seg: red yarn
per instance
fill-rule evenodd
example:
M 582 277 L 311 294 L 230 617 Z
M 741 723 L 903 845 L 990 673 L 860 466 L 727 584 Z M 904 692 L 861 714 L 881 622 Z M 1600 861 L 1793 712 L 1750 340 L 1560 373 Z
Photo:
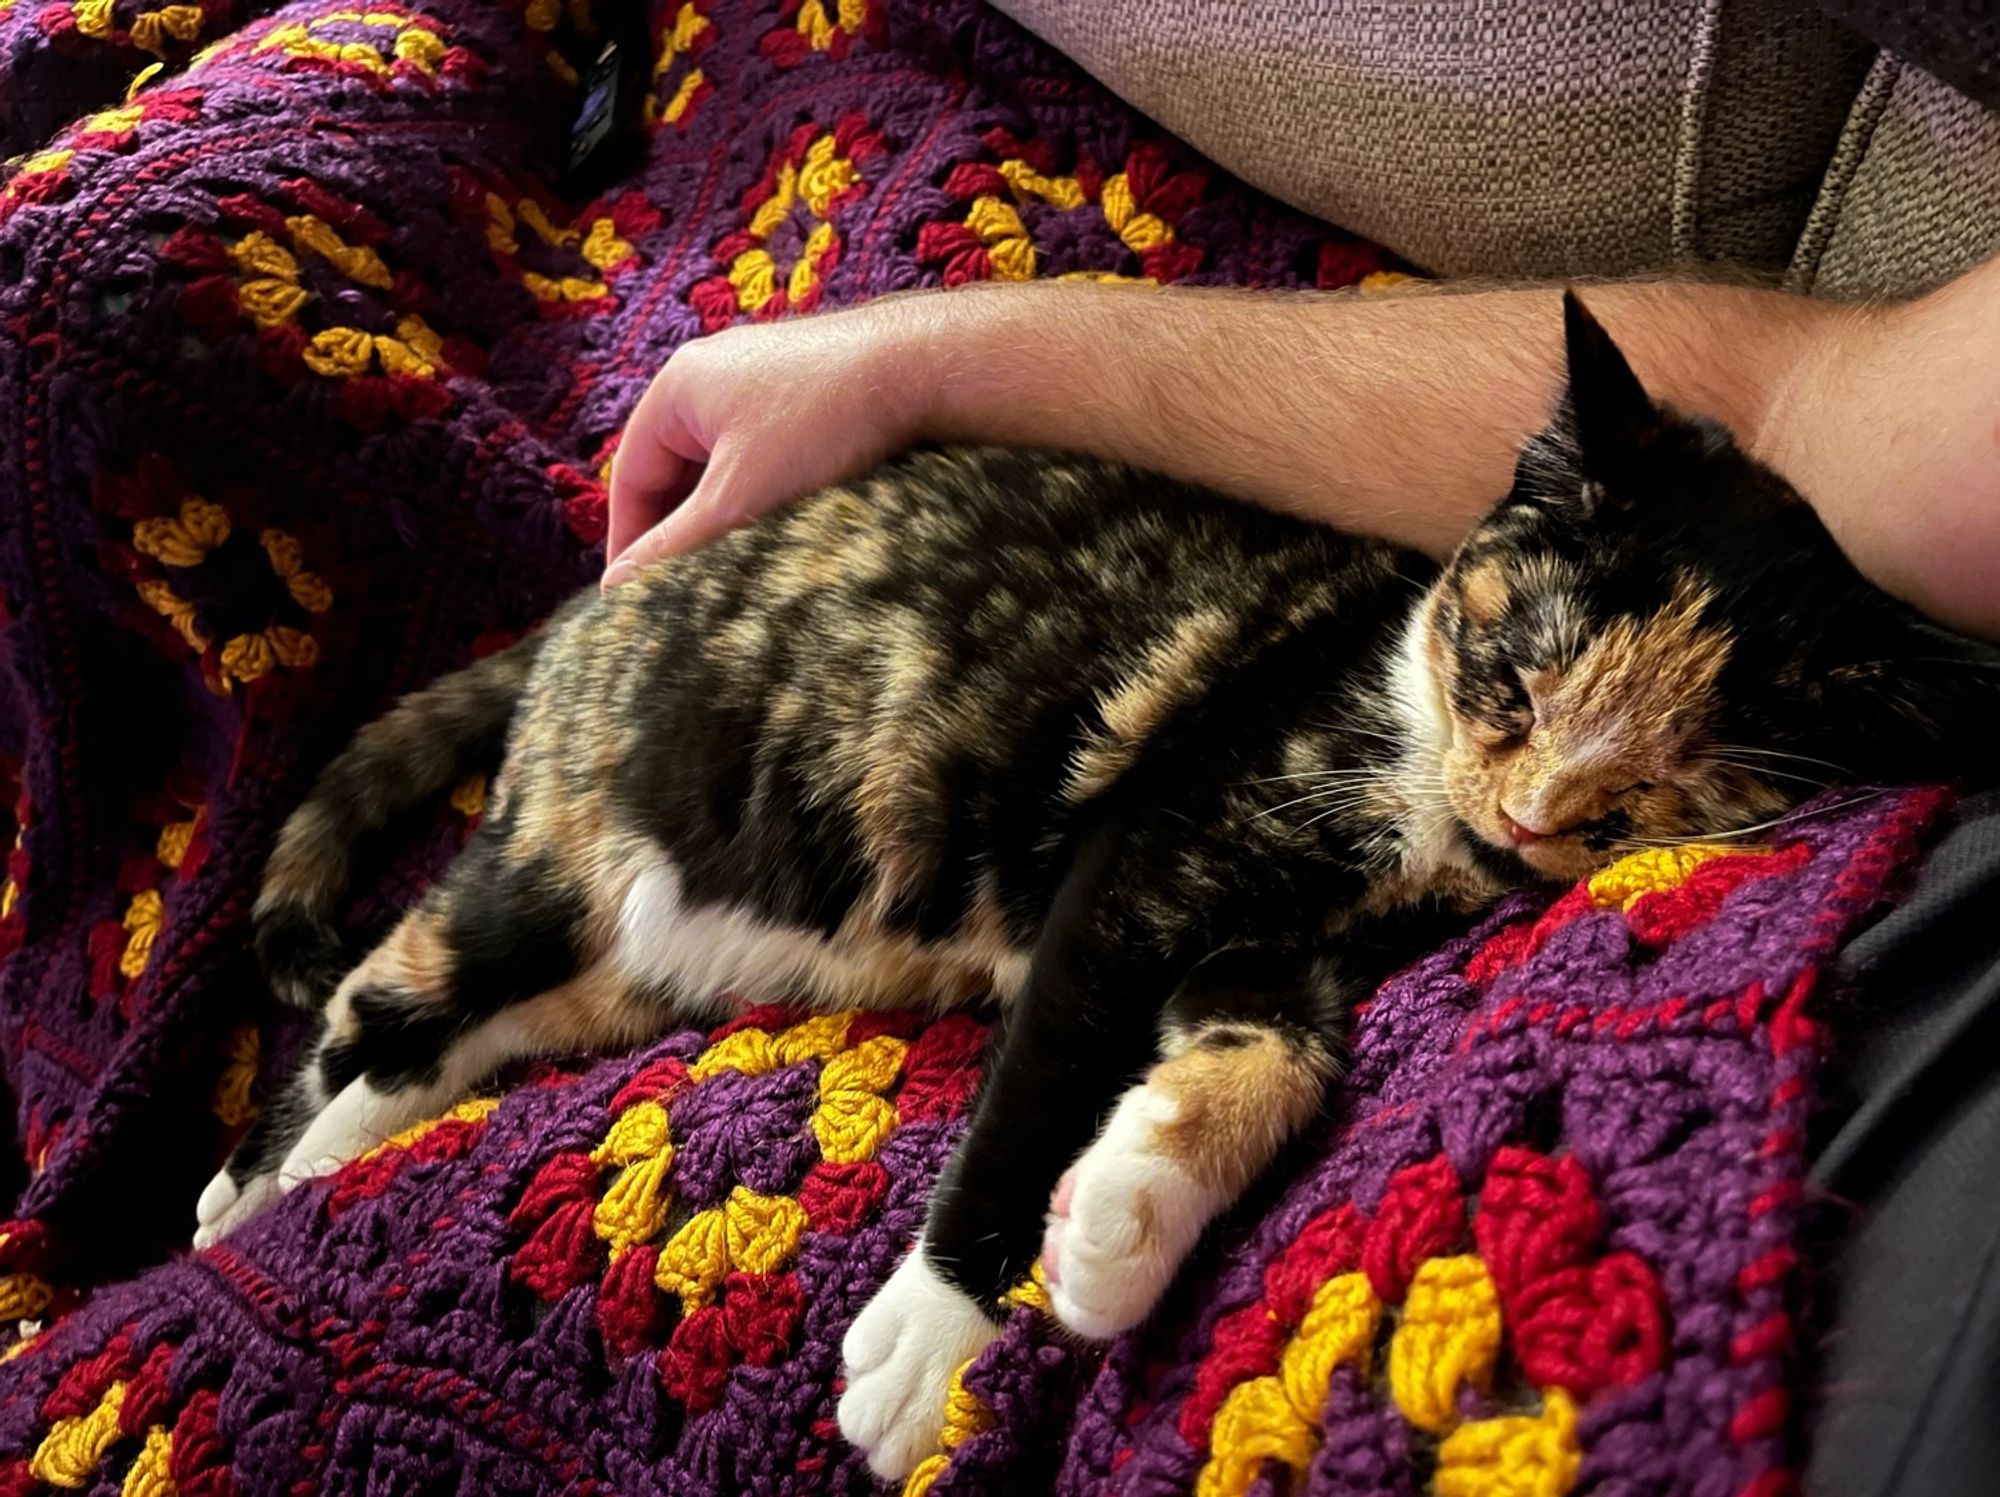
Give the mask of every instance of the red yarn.
M 804 1295 L 794 1273 L 767 1275 L 736 1273 L 727 1275 L 722 1310 L 727 1342 L 744 1362 L 760 1367 L 772 1365 L 784 1355 L 804 1312 Z
M 688 1084 L 689 1075 L 687 1063 L 675 1057 L 667 1057 L 648 1064 L 632 1076 L 617 1092 L 608 1105 L 609 1111 L 617 1115 L 641 1102 L 671 1097 Z
M 594 1203 L 586 1200 L 565 1203 L 548 1217 L 514 1256 L 508 1277 L 524 1285 L 549 1302 L 597 1275 L 597 1255 L 591 1228 Z
M 713 1406 L 720 1398 L 730 1370 L 730 1347 L 722 1308 L 711 1304 L 693 1312 L 675 1326 L 668 1344 L 659 1355 L 657 1366 L 666 1394 L 686 1404 L 691 1412 L 699 1413 Z
M 1351 1204 L 1345 1203 L 1316 1215 L 1265 1271 L 1265 1301 L 1272 1316 L 1287 1328 L 1301 1323 L 1314 1295 L 1326 1280 L 1354 1269 L 1360 1260 L 1366 1228 L 1359 1214 Z
M 1790 1395 L 1783 1386 L 1773 1386 L 1765 1389 L 1746 1402 L 1731 1420 L 1728 1431 L 1732 1440 L 1744 1442 L 1775 1434 L 1784 1428 L 1790 1412 Z
M 205 337 L 214 340 L 228 336 L 235 331 L 238 320 L 238 302 L 236 284 L 230 276 L 218 274 L 200 278 L 183 288 L 177 303 L 179 314 Z
M 1205 1449 L 1218 1410 L 1232 1389 L 1241 1382 L 1276 1370 L 1290 1330 L 1276 1322 L 1261 1300 L 1230 1313 L 1217 1323 L 1211 1350 L 1197 1369 L 1194 1389 L 1181 1409 L 1176 1424 L 1183 1439 L 1194 1449 Z
M 169 1394 L 167 1371 L 179 1347 L 162 1342 L 153 1348 L 136 1374 L 129 1379 L 119 1413 L 119 1426 L 127 1435 L 138 1436 L 155 1423 L 164 1423 Z
M 889 1178 L 883 1166 L 874 1161 L 835 1163 L 822 1160 L 811 1167 L 796 1195 L 814 1230 L 844 1235 L 852 1233 L 873 1216 L 888 1191 Z
M 238 1488 L 228 1468 L 226 1451 L 215 1421 L 220 1399 L 214 1390 L 203 1388 L 193 1393 L 174 1425 L 168 1463 L 169 1472 L 181 1497 L 233 1497 Z
M 1664 1295 L 1652 1269 L 1633 1254 L 1620 1251 L 1589 1266 L 1564 1269 L 1526 1285 L 1505 1309 L 1518 1360 L 1531 1380 L 1541 1386 L 1561 1386 L 1584 1399 L 1601 1390 L 1633 1384 L 1664 1365 L 1668 1341 Z
M 1811 860 L 1811 850 L 1804 845 L 1795 843 L 1771 855 L 1740 854 L 1720 857 L 1698 866 L 1679 886 L 1642 895 L 1624 915 L 1635 936 L 1648 946 L 1662 947 L 1713 919 L 1728 895 L 1743 884 L 1796 871 Z
M 1584 1262 L 1591 1254 L 1600 1232 L 1599 1213 L 1587 1175 L 1573 1156 L 1553 1159 L 1511 1144 L 1498 1149 L 1490 1162 L 1473 1227 L 1478 1250 L 1506 1307 L 1528 1285 L 1552 1273 Z
M 981 1078 L 980 1061 L 986 1041 L 986 1027 L 965 1014 L 953 1014 L 937 1022 L 913 1043 L 905 1059 L 903 1085 L 896 1095 L 897 1111 L 903 1123 L 948 1119 L 957 1116 L 977 1089 Z
M 603 1281 L 596 1311 L 598 1325 L 607 1350 L 617 1357 L 629 1357 L 651 1341 L 658 1329 L 665 1303 L 653 1282 L 658 1255 L 658 1247 L 649 1244 L 632 1247 L 613 1262 Z
M 1389 1303 L 1402 1301 L 1412 1276 L 1425 1259 L 1452 1252 L 1464 1234 L 1464 1202 L 1454 1170 L 1442 1155 L 1400 1171 L 1391 1178 L 1376 1216 L 1367 1229 L 1361 1262 L 1378 1297 Z
M 96 1356 L 83 1359 L 70 1366 L 44 1400 L 42 1407 L 42 1417 L 47 1422 L 86 1414 L 95 1407 L 112 1383 L 129 1377 L 134 1368 L 134 1359 L 128 1335 L 122 1332 L 112 1338 Z
M 510 1214 L 508 1225 L 516 1230 L 534 1225 L 564 1203 L 588 1198 L 594 1195 L 599 1172 L 597 1165 L 584 1153 L 568 1151 L 553 1154 L 542 1164 Z

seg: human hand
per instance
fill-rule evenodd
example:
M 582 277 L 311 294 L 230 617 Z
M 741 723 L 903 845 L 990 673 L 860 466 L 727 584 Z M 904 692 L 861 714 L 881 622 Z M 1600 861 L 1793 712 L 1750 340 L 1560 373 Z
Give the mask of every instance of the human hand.
M 645 564 L 691 549 L 804 494 L 862 470 L 918 439 L 935 371 L 927 352 L 934 316 L 924 305 L 939 298 L 890 299 L 842 312 L 777 323 L 740 326 L 682 345 L 655 377 L 627 423 L 612 469 L 605 587 L 616 586 Z

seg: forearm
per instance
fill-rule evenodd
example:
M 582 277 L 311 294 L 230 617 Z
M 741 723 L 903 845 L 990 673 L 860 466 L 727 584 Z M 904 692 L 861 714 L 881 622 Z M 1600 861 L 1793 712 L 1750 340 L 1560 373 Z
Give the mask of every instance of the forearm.
M 915 420 L 932 438 L 1049 445 L 1129 460 L 1285 509 L 1443 552 L 1506 488 L 1521 439 L 1545 423 L 1559 390 L 1561 323 L 1558 289 L 1422 292 L 1373 297 L 1043 285 L 957 293 L 908 306 L 936 377 Z M 1655 283 L 1608 285 L 1587 292 L 1590 303 L 1661 399 L 1714 415 L 1755 445 L 1779 394 L 1854 314 L 1796 297 L 1734 286 Z

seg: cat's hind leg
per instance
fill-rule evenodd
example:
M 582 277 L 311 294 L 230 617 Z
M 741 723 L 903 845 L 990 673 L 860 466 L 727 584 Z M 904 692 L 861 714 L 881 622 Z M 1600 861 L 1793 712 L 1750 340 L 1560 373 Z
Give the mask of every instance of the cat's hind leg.
M 200 1199 L 197 1246 L 213 1240 L 283 1191 L 330 1170 L 450 1105 L 484 1076 L 517 1057 L 591 1048 L 641 1037 L 659 1024 L 657 1010 L 635 998 L 595 953 L 585 901 L 551 878 L 546 867 L 521 866 L 476 844 L 343 982 L 327 1008 L 324 1029 L 269 1117 L 254 1128 Z

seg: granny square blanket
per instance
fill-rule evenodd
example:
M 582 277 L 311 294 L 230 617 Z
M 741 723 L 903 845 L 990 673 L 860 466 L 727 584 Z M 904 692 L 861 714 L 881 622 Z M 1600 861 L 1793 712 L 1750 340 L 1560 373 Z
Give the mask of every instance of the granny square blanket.
M 618 8 L 589 0 L 0 1 L 0 574 L 0 1071 L 13 1127 L 0 1161 L 0 1318 L 20 1325 L 0 1364 L 0 1493 L 839 1493 L 873 1488 L 831 1421 L 842 1329 L 906 1248 L 977 1083 L 990 1015 L 812 1015 L 753 1006 L 718 1031 L 671 1034 L 637 1055 L 534 1067 L 299 1193 L 214 1251 L 185 1256 L 194 1196 L 299 1043 L 248 960 L 246 915 L 272 834 L 330 753 L 391 698 L 514 638 L 601 565 L 606 469 L 621 421 L 668 352 L 699 333 L 917 287 L 1056 276 L 1298 288 L 1378 284 L 1401 273 L 1382 251 L 1276 205 L 1202 162 L 975 0 L 647 0 L 646 148 L 616 185 L 585 201 L 560 175 L 590 39 Z M 1351 1067 L 1326 1120 L 1209 1238 L 1154 1321 L 1107 1350 L 1065 1341 L 1024 1283 L 1004 1337 L 952 1381 L 940 1455 L 912 1478 L 914 1493 L 1679 1493 L 1773 1497 L 1790 1487 L 1804 1134 L 1821 1053 L 1818 974 L 1912 867 L 1941 797 L 1922 790 L 1836 795 L 1761 846 L 1687 847 L 1626 860 L 1559 898 L 1523 896 L 1385 987 L 1357 1018 Z M 378 850 L 347 916 L 357 938 L 384 929 L 461 844 L 484 804 L 476 777 Z

